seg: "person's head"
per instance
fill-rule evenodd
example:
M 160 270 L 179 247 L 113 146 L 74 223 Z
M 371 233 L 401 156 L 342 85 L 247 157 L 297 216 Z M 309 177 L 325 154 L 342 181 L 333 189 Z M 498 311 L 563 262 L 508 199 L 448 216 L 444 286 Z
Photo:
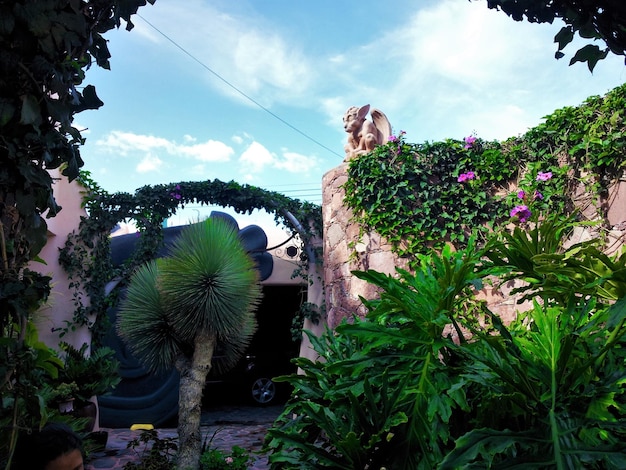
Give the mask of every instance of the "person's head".
M 13 470 L 83 470 L 82 440 L 69 426 L 59 423 L 50 423 L 40 431 L 20 436 L 18 442 L 14 460 Z

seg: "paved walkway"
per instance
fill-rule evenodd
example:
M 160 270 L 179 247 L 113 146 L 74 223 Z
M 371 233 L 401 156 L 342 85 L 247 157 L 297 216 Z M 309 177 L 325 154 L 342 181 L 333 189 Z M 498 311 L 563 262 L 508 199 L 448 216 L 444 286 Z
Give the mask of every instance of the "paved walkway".
M 262 447 L 266 432 L 282 410 L 282 406 L 261 408 L 241 406 L 227 406 L 203 412 L 201 424 L 203 436 L 213 437 L 211 447 L 229 451 L 235 444 L 250 451 L 255 462 L 250 468 L 254 470 L 268 470 L 267 457 L 257 454 Z M 114 469 L 121 470 L 127 462 L 140 462 L 140 456 L 135 450 L 127 448 L 128 442 L 140 435 L 142 431 L 131 431 L 127 429 L 101 429 L 109 432 L 108 442 L 104 451 L 92 454 L 91 458 L 86 466 L 86 470 Z M 157 429 L 159 438 L 177 437 L 176 429 Z

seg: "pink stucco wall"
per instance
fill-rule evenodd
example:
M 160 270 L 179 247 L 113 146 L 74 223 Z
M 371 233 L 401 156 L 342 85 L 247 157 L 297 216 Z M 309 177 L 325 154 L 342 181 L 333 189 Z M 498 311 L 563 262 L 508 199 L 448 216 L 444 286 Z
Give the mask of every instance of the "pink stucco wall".
M 58 171 L 52 171 L 51 175 L 55 181 L 53 188 L 55 199 L 62 209 L 57 216 L 47 219 L 48 229 L 48 242 L 39 255 L 47 264 L 32 262 L 29 267 L 34 270 L 44 274 L 52 276 L 52 293 L 47 303 L 35 314 L 35 320 L 39 333 L 40 339 L 50 347 L 57 348 L 59 341 L 59 333 L 53 333 L 51 329 L 65 326 L 65 321 L 71 321 L 75 309 L 68 278 L 58 260 L 59 249 L 64 246 L 69 233 L 78 228 L 81 216 L 86 216 L 86 212 L 81 206 L 81 196 L 80 192 L 85 190 L 76 182 L 69 183 Z M 90 334 L 86 327 L 66 335 L 63 340 L 78 347 L 85 343 L 90 344 Z M 88 298 L 83 301 L 88 305 Z

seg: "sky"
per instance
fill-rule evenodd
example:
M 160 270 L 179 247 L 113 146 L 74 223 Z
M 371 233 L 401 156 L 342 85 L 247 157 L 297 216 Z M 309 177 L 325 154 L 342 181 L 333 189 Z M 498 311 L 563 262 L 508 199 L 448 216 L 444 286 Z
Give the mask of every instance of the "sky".
M 553 37 L 564 24 L 540 25 L 514 21 L 503 13 L 488 9 L 485 0 L 358 0 L 236 0 L 159 0 L 138 10 L 131 33 L 123 28 L 105 33 L 111 54 L 111 71 L 94 66 L 88 70 L 84 84 L 93 84 L 105 106 L 78 114 L 73 122 L 87 140 L 80 153 L 93 179 L 109 192 L 130 192 L 147 185 L 218 179 L 245 183 L 320 204 L 322 175 L 343 162 L 346 137 L 341 120 L 348 107 L 368 104 L 385 112 L 395 132 L 405 131 L 409 143 L 463 138 L 472 133 L 486 140 L 502 140 L 525 133 L 557 108 L 580 105 L 588 96 L 604 94 L 626 81 L 625 58 L 611 55 L 598 63 L 592 75 L 585 64 L 567 65 L 577 49 L 575 42 L 565 49 L 566 57 L 556 61 Z M 178 224 L 205 215 L 207 209 L 197 206 L 180 213 Z

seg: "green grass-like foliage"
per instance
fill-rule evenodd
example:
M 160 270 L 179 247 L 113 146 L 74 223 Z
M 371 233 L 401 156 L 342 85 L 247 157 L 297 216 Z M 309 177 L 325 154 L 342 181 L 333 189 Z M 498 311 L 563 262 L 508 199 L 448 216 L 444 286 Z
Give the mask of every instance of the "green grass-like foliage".
M 417 255 L 415 274 L 399 270 L 397 278 L 372 271 L 355 274 L 382 289 L 379 301 L 365 301 L 369 311 L 366 318 L 344 323 L 321 338 L 309 337 L 321 360 L 295 359 L 303 374 L 281 378 L 293 384 L 294 392 L 284 411 L 269 432 L 265 445 L 273 468 L 380 468 L 393 469 L 528 468 L 622 468 L 626 465 L 625 370 L 626 280 L 623 275 L 624 256 L 606 257 L 590 243 L 564 247 L 563 242 L 573 222 L 563 222 L 559 216 L 549 216 L 536 225 L 511 232 L 494 233 L 480 249 L 471 238 L 466 250 Z M 501 280 L 524 279 L 533 287 L 525 292 L 532 305 L 508 326 L 483 303 L 476 300 L 475 293 L 485 278 Z
M 261 297 L 261 290 L 253 260 L 246 252 L 235 230 L 221 220 L 210 218 L 203 222 L 190 225 L 183 230 L 166 257 L 147 263 L 136 270 L 129 284 L 126 298 L 121 307 L 117 328 L 118 332 L 135 355 L 150 369 L 155 371 L 166 370 L 174 365 L 179 356 L 191 356 L 198 331 L 206 331 L 217 338 L 224 347 L 224 354 L 232 366 L 245 350 L 256 328 L 254 312 Z

